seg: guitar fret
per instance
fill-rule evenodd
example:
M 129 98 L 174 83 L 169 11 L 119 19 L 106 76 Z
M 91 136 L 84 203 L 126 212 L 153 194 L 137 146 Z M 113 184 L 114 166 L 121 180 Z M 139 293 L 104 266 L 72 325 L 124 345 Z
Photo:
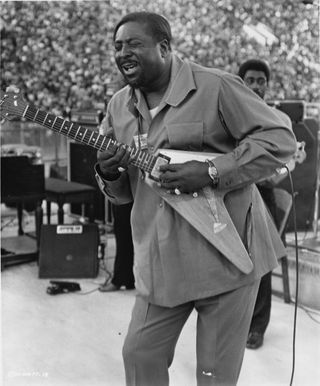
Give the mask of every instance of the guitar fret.
M 149 164 L 148 159 L 147 161 L 147 157 L 145 157 L 144 164 L 145 171 L 146 170 L 148 170 Z
M 130 156 L 132 157 L 136 157 L 135 156 L 136 149 L 134 148 L 132 148 L 130 152 Z
M 82 138 L 82 141 L 85 142 L 85 137 L 87 133 L 88 129 L 85 129 L 85 131 Z
M 100 146 L 99 145 L 99 150 L 102 151 L 103 150 L 103 146 L 106 139 L 106 136 L 101 136 L 103 139 Z
M 75 138 L 77 134 L 79 129 L 81 126 L 76 123 L 72 123 L 72 126 L 70 128 L 70 134 L 69 132 L 70 137 Z
M 46 118 L 44 122 L 44 125 L 49 125 L 51 127 L 53 126 L 52 121 L 54 116 L 50 114 L 48 114 L 47 113 Z
M 146 153 L 146 156 L 144 162 L 149 164 L 149 162 L 150 154 L 148 153 Z
M 35 106 L 27 105 L 25 111 L 25 117 L 31 120 L 34 120 L 34 115 L 35 117 L 37 110 L 33 107 Z
M 80 124 L 75 134 L 74 138 L 77 138 L 78 133 L 81 128 Z
M 39 109 L 37 109 L 36 113 L 33 119 L 35 121 L 37 116 L 39 112 Z
M 83 133 L 84 128 L 80 126 L 78 131 L 77 134 L 77 139 L 80 141 L 82 141 Z
M 46 112 L 39 110 L 38 111 L 36 115 L 36 117 L 37 118 L 33 119 L 42 125 L 44 125 L 45 120 L 48 114 Z
M 139 153 L 139 149 L 135 149 L 135 153 L 134 157 L 138 157 L 137 156 Z
M 93 130 L 88 141 L 88 143 L 90 143 L 93 135 L 94 135 L 94 134 Z
M 105 149 L 109 149 L 110 145 L 110 144 L 112 141 L 112 140 L 110 137 L 109 140 L 105 148 Z
M 25 115 L 30 106 L 31 105 L 27 105 L 22 115 L 22 117 L 25 117 Z
M 62 131 L 65 130 L 65 126 L 68 130 L 68 126 L 69 122 L 65 120 L 64 120 L 63 124 L 61 128 L 61 132 L 65 135 L 67 135 L 67 132 L 66 131 Z
M 95 147 L 97 142 L 98 142 L 99 138 L 99 134 L 94 132 L 93 133 L 93 137 L 92 135 L 91 142 L 94 147 Z
M 96 143 L 96 148 L 99 150 L 101 150 L 101 146 L 102 146 L 105 139 L 105 136 L 100 134 L 98 135 L 98 139 Z M 101 144 L 100 142 L 101 139 Z
M 152 159 L 152 161 L 149 166 L 151 170 L 153 169 L 156 163 L 157 159 L 157 157 L 153 156 Z
M 145 152 L 142 157 L 141 161 L 141 165 L 145 164 L 146 154 L 148 153 Z
M 53 123 L 53 128 L 59 132 L 60 132 L 61 129 L 64 122 L 65 121 L 61 118 L 57 117 L 57 118 L 54 123 L 54 125 Z M 60 127 L 55 127 L 54 126 L 57 126 L 58 123 L 58 126 L 60 122 Z
M 91 139 L 91 145 L 95 147 L 97 147 L 97 142 L 99 142 L 99 135 L 98 133 L 94 133 L 93 137 Z
M 43 121 L 43 125 L 45 122 L 47 118 L 48 114 L 47 112 L 44 120 Z
M 73 124 L 73 122 L 72 122 L 68 130 L 67 134 L 68 136 L 72 128 Z

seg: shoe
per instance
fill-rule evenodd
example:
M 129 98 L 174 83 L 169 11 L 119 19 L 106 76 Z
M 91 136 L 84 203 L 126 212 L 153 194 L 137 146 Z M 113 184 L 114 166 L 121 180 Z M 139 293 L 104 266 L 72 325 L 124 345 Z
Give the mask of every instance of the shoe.
M 250 332 L 247 340 L 246 347 L 249 349 L 257 349 L 263 345 L 264 336 L 262 333 L 256 332 Z
M 99 291 L 104 292 L 112 292 L 119 291 L 121 287 L 117 286 L 112 283 L 106 283 L 104 284 L 99 287 Z
M 99 291 L 104 292 L 112 292 L 119 291 L 121 288 L 121 286 L 114 285 L 114 284 L 110 282 L 111 283 L 105 283 L 99 287 Z M 125 286 L 127 290 L 131 290 L 135 289 L 135 286 L 133 285 L 128 285 L 130 286 Z

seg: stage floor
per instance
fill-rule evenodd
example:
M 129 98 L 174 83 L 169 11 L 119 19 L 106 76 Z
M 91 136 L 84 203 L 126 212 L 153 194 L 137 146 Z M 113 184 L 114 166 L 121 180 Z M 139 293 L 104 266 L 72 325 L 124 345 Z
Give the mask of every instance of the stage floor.
M 101 271 L 97 279 L 86 279 L 74 280 L 81 285 L 81 292 L 50 296 L 46 292 L 50 280 L 38 279 L 38 266 L 34 261 L 23 265 L 9 267 L 2 272 L 2 370 L 4 386 L 125 386 L 121 352 L 136 292 L 123 290 L 113 293 L 102 293 L 96 290 L 104 281 L 107 273 Z M 294 304 L 286 304 L 279 297 L 273 297 L 271 321 L 265 336 L 264 346 L 257 350 L 246 350 L 242 371 L 238 386 L 288 386 L 290 380 L 292 364 L 292 345 L 294 309 Z M 320 383 L 320 313 L 298 308 L 297 319 L 295 376 L 293 384 L 299 386 L 314 386 Z M 173 364 L 170 370 L 171 386 L 195 386 L 195 336 L 196 314 L 195 311 L 187 322 L 179 339 Z M 108 261 L 108 265 L 111 270 L 113 261 L 111 257 Z M 109 250 L 111 254 L 112 244 L 110 240 Z
M 106 279 L 113 268 L 115 249 L 114 236 L 108 235 L 105 262 L 106 271 L 101 268 L 98 277 L 93 279 L 73 279 L 82 286 L 80 292 L 51 296 L 46 291 L 50 279 L 38 279 L 39 268 L 36 261 L 5 268 L 1 274 L 2 294 L 2 364 L 3 386 L 124 386 L 125 382 L 121 351 L 135 297 L 135 291 L 120 291 L 112 293 L 100 293 L 98 288 Z M 292 368 L 294 304 L 285 304 L 281 298 L 273 296 L 271 320 L 266 333 L 264 346 L 257 350 L 246 350 L 238 386 L 289 386 Z M 302 386 L 314 386 L 320 383 L 320 311 L 298 307 L 297 315 L 295 374 L 293 385 Z M 195 340 L 196 312 L 188 320 L 178 341 L 174 362 L 170 370 L 171 386 L 195 386 Z M 31 218 L 26 218 L 26 228 L 32 223 Z

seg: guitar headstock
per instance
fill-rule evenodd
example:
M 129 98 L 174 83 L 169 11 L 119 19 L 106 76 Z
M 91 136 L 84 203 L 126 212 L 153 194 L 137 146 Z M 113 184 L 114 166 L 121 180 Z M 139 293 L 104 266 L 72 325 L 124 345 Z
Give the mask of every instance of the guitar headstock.
M 13 91 L 5 91 L 7 92 L 0 91 L 1 100 L 0 103 L 0 113 L 1 119 L 11 120 L 17 117 L 22 117 L 26 108 L 28 104 L 22 97 L 21 93 Z

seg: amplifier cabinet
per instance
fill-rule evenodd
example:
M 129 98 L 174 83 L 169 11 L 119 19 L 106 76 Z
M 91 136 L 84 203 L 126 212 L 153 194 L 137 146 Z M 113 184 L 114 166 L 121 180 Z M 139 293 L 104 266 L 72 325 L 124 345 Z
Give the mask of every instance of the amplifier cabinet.
M 39 259 L 39 278 L 93 278 L 97 276 L 98 272 L 98 266 L 99 230 L 97 224 L 79 224 L 75 225 L 71 224 L 69 225 L 42 225 L 41 229 Z
M 94 205 L 94 216 L 95 220 L 99 220 L 105 223 L 105 198 L 98 185 L 95 176 L 94 166 L 97 161 L 97 150 L 93 148 L 83 144 L 75 142 L 69 142 L 69 170 L 70 180 L 76 182 L 92 186 L 96 189 Z M 71 204 L 71 213 L 79 215 L 82 215 L 81 206 L 80 204 Z M 89 217 L 86 210 L 84 216 Z

